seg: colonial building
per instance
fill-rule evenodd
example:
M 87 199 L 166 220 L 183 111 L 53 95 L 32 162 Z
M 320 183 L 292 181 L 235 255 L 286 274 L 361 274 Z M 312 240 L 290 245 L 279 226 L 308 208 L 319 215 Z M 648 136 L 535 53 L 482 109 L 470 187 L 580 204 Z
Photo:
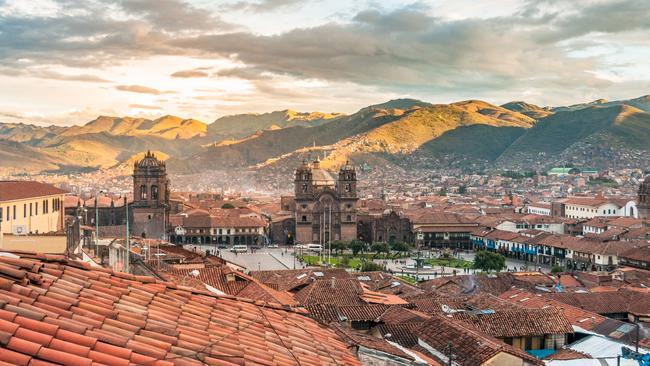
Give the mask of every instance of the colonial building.
M 296 243 L 326 243 L 336 240 L 350 241 L 357 238 L 357 184 L 355 168 L 348 162 L 339 170 L 338 180 L 334 179 L 328 171 L 320 167 L 320 161 L 317 159 L 311 163 L 304 161 L 302 165 L 295 170 L 295 199 Z
M 134 235 L 151 238 L 163 238 L 165 232 L 168 228 L 170 205 L 169 181 L 166 172 L 166 166 L 164 162 L 157 159 L 154 154 L 148 151 L 142 160 L 138 161 L 134 164 L 133 181 L 133 189 L 134 197 L 130 211 L 131 225 L 130 232 Z
M 234 208 L 232 209 L 214 209 L 210 210 L 196 209 L 171 216 L 170 224 L 171 229 L 170 242 L 177 244 L 211 244 L 234 245 L 261 245 L 266 243 L 266 232 L 267 224 L 261 215 L 245 208 Z
M 380 214 L 375 214 L 371 213 L 359 215 L 358 224 L 358 236 L 360 240 L 370 243 L 379 242 L 386 242 L 390 243 L 399 242 L 411 243 L 413 241 L 411 229 L 411 222 L 407 216 L 390 209 L 386 209 Z
M 638 195 L 638 201 L 637 205 L 638 213 L 638 217 L 642 219 L 650 219 L 650 176 L 649 174 L 641 184 L 639 188 Z
M 34 181 L 0 181 L 0 232 L 7 234 L 38 234 L 55 232 L 64 230 L 64 191 L 51 185 Z

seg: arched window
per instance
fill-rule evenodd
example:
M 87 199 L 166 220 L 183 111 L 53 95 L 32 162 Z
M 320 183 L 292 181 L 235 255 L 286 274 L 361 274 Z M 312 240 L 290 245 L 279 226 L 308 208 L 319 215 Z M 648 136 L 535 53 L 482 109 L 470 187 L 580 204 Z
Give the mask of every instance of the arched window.
M 147 200 L 147 188 L 144 184 L 140 186 L 140 199 L 143 200 Z
M 302 192 L 307 192 L 307 184 L 303 184 L 302 187 Z
M 152 185 L 151 188 L 151 199 L 154 200 L 158 200 L 159 195 L 158 186 L 156 185 Z
M 346 221 L 351 222 L 352 220 L 352 219 L 351 215 L 347 215 L 346 217 Z

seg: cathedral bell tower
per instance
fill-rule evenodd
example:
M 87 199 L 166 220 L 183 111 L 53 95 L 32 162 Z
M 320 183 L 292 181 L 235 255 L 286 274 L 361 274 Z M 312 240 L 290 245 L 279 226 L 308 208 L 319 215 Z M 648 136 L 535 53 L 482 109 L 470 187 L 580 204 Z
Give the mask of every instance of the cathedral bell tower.
M 640 185 L 638 192 L 638 200 L 637 207 L 640 220 L 641 219 L 650 219 L 650 174 L 645 179 Z
M 166 172 L 166 166 L 164 162 L 157 159 L 155 155 L 148 150 L 143 159 L 134 163 L 133 180 L 133 202 L 130 210 L 132 226 L 132 234 L 134 235 L 152 238 L 163 238 L 168 228 L 169 210 L 170 210 L 169 199 L 169 182 Z

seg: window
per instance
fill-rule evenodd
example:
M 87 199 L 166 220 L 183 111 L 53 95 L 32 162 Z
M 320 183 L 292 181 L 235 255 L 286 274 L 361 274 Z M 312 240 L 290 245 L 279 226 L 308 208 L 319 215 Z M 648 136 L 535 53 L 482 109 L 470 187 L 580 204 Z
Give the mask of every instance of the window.
M 345 183 L 345 190 L 346 192 L 350 192 L 351 190 L 351 186 L 348 182 L 346 185 Z
M 38 215 L 39 213 L 39 207 L 38 202 L 35 202 L 35 215 Z
M 26 218 L 27 216 L 27 205 L 25 202 L 23 209 L 23 217 Z
M 304 215 L 301 217 L 301 221 L 303 222 L 307 222 L 307 217 L 308 216 Z
M 154 200 L 158 200 L 159 193 L 158 191 L 158 187 L 157 185 L 153 185 L 152 187 L 151 185 L 151 199 Z
M 140 188 L 140 199 L 143 200 L 147 200 L 147 189 L 146 185 L 141 185 Z
M 4 211 L 1 207 L 0 210 L 0 222 L 4 221 L 3 220 L 3 213 Z
M 346 217 L 346 221 L 350 222 L 352 221 L 352 217 L 351 215 L 347 215 Z
M 302 191 L 303 193 L 307 192 L 307 184 L 302 184 Z
M 13 220 L 16 220 L 17 216 L 16 211 L 16 205 L 13 205 Z

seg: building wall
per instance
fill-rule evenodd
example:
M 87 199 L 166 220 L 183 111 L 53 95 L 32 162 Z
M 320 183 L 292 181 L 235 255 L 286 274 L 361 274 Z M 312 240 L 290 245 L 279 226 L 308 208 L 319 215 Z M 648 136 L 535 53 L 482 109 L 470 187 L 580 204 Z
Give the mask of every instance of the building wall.
M 67 239 L 66 235 L 22 235 L 0 234 L 0 249 L 5 250 L 23 250 L 53 254 L 61 254 L 65 252 L 67 243 Z
M 623 216 L 623 214 L 618 206 L 614 204 L 610 203 L 606 203 L 597 207 L 588 206 L 572 204 L 566 204 L 565 212 L 565 216 L 569 218 L 585 218 L 590 219 L 597 216 L 610 217 Z
M 12 233 L 12 228 L 16 226 L 24 226 L 28 233 L 49 233 L 63 230 L 64 222 L 64 208 L 63 203 L 64 199 L 64 195 L 50 195 L 52 196 L 32 197 L 34 198 L 0 202 L 0 207 L 3 211 L 0 226 L 1 233 Z M 47 213 L 44 212 L 44 202 L 47 201 Z M 55 205 L 56 199 L 60 204 L 57 210 Z
M 524 360 L 520 358 L 510 354 L 501 352 L 496 355 L 481 365 L 482 366 L 531 366 L 535 364 Z

